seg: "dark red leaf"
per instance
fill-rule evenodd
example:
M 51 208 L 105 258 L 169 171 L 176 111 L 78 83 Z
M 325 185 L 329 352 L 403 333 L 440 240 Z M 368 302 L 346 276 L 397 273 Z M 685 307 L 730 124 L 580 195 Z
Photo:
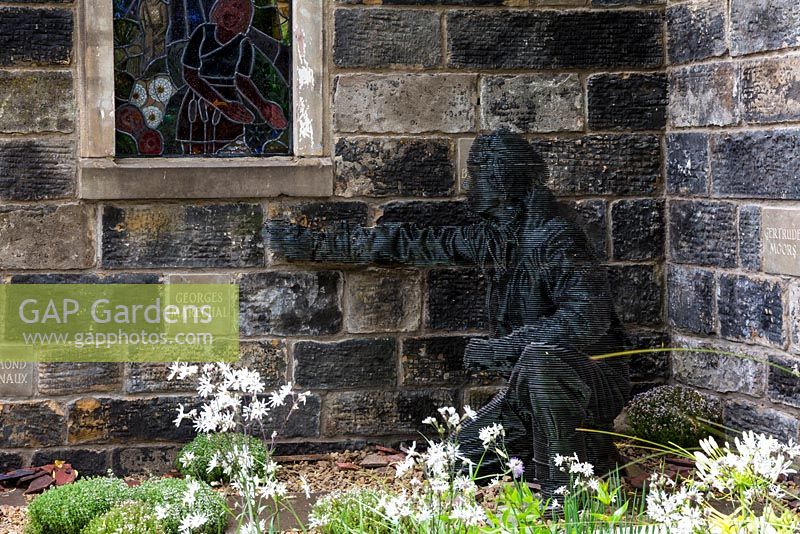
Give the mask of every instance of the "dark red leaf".
M 24 493 L 25 495 L 30 494 L 39 493 L 53 484 L 54 480 L 50 475 L 44 474 L 44 475 L 32 481 L 28 488 Z

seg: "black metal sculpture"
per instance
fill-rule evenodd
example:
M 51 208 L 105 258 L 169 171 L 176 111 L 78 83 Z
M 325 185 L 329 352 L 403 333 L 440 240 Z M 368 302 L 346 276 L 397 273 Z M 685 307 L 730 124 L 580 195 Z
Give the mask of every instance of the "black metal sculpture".
M 590 357 L 624 350 L 625 336 L 613 305 L 605 269 L 598 265 L 583 233 L 545 185 L 548 170 L 526 140 L 505 130 L 476 138 L 468 158 L 469 174 L 468 207 L 481 221 L 468 226 L 420 227 L 410 224 L 382 224 L 369 229 L 341 224 L 327 232 L 316 232 L 281 221 L 271 221 L 267 232 L 272 248 L 291 260 L 428 265 L 473 262 L 485 271 L 488 280 L 487 307 L 492 333 L 489 339 L 471 339 L 463 358 L 468 369 L 496 371 L 508 379 L 508 386 L 477 413 L 477 418 L 464 426 L 458 438 L 464 455 L 477 462 L 485 451 L 478 431 L 494 422 L 503 424 L 508 452 L 524 461 L 526 479 L 538 479 L 546 496 L 569 479 L 552 463 L 555 454 L 573 455 L 594 464 L 597 472 L 613 469 L 617 453 L 609 436 L 577 430 L 584 427 L 608 430 L 628 399 L 630 384 L 626 359 L 594 359 Z M 486 454 L 480 474 L 500 473 L 502 467 Z

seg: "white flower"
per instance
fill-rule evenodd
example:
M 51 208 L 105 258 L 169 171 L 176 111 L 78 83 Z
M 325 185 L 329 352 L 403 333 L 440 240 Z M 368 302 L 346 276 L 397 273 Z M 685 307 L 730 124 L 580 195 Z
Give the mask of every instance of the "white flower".
M 147 106 L 142 109 L 142 113 L 144 117 L 146 123 L 148 127 L 154 129 L 158 127 L 161 123 L 163 119 L 163 113 L 161 109 L 155 106 Z
M 311 491 L 310 486 L 305 476 L 301 475 L 300 474 L 299 479 L 301 484 L 301 488 L 305 495 L 307 499 L 310 499 L 311 495 Z
M 243 408 L 243 416 L 245 420 L 254 421 L 259 421 L 268 414 L 269 408 L 266 401 L 255 398 L 248 405 Z
M 202 514 L 198 513 L 194 513 L 185 517 L 179 526 L 179 530 L 181 534 L 188 533 L 195 529 L 202 527 L 208 520 L 206 516 Z
M 157 505 L 155 508 L 155 513 L 156 517 L 158 520 L 162 520 L 166 519 L 169 515 L 169 507 L 162 505 Z
M 179 408 L 177 417 L 174 421 L 175 426 L 179 428 L 181 424 L 184 419 L 193 419 L 197 414 L 197 410 L 193 409 L 188 412 L 185 412 L 184 404 L 179 404 Z
M 184 468 L 188 468 L 194 461 L 195 459 L 195 455 L 193 451 L 188 451 L 181 457 L 180 461 Z
M 292 384 L 290 383 L 284 385 L 278 390 L 271 392 L 269 398 L 269 406 L 272 408 L 278 407 L 284 405 L 286 399 L 291 393 L 292 388 Z
M 162 103 L 167 103 L 175 91 L 174 87 L 169 77 L 159 76 L 152 80 L 148 86 L 150 97 Z
M 469 405 L 465 405 L 463 409 L 464 409 L 464 418 L 475 419 L 477 416 L 477 412 L 474 411 Z
M 483 447 L 487 449 L 501 437 L 505 436 L 503 427 L 499 423 L 494 423 L 487 427 L 482 428 L 479 432 L 479 437 L 483 443 Z
M 140 108 L 148 101 L 147 91 L 145 87 L 141 82 L 135 83 L 131 92 L 130 98 L 130 102 L 134 105 Z
M 200 490 L 201 486 L 199 482 L 193 479 L 189 479 L 188 481 L 186 494 L 184 494 L 183 503 L 190 507 L 194 506 L 196 499 L 196 493 Z

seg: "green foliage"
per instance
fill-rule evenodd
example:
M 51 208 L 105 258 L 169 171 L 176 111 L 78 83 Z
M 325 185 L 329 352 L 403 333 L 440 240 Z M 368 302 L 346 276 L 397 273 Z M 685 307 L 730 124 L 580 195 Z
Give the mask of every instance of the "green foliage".
M 687 387 L 667 385 L 655 388 L 638 395 L 631 401 L 627 409 L 628 419 L 634 435 L 639 438 L 662 444 L 673 443 L 681 447 L 689 448 L 696 447 L 701 439 L 706 438 L 711 433 L 707 421 L 718 423 L 722 419 L 719 406 L 696 391 Z
M 215 433 L 213 434 L 200 434 L 180 451 L 176 462 L 178 470 L 183 474 L 209 483 L 214 482 L 229 482 L 229 477 L 226 476 L 221 467 L 216 467 L 209 472 L 208 468 L 214 455 L 218 453 L 222 455 L 229 454 L 234 446 L 240 448 L 246 443 L 253 457 L 256 468 L 256 474 L 263 476 L 268 452 L 262 441 L 256 438 L 239 433 Z
M 338 534 L 346 532 L 372 534 L 385 534 L 396 532 L 398 527 L 379 512 L 381 499 L 384 494 L 374 490 L 357 488 L 343 492 L 335 492 L 322 498 L 314 504 L 310 518 L 312 526 L 318 531 L 324 534 Z
M 94 518 L 81 533 L 83 534 L 166 534 L 156 516 L 152 506 L 139 502 L 127 502 L 113 508 L 104 514 Z
M 190 505 L 185 500 L 191 481 L 183 479 L 152 479 L 130 490 L 130 499 L 145 503 L 157 511 L 162 518 L 161 525 L 166 534 L 178 534 L 181 521 L 190 514 L 200 514 L 206 517 L 207 521 L 201 529 L 193 531 L 194 534 L 219 534 L 225 531 L 228 510 L 224 499 L 208 485 L 202 482 L 194 481 L 198 486 L 194 496 L 194 503 Z
M 108 511 L 118 503 L 126 499 L 129 487 L 121 480 L 112 478 L 103 477 L 83 479 L 71 484 L 58 487 L 48 490 L 32 501 L 28 508 L 29 523 L 26 530 L 30 534 L 79 534 L 86 525 L 95 517 Z

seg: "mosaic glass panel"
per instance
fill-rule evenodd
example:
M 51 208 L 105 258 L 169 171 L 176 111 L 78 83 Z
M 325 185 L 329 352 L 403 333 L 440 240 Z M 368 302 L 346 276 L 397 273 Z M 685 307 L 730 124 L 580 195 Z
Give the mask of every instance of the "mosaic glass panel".
M 251 156 L 291 154 L 291 32 L 289 0 L 113 0 L 116 128 L 116 154 L 120 157 L 155 156 Z

